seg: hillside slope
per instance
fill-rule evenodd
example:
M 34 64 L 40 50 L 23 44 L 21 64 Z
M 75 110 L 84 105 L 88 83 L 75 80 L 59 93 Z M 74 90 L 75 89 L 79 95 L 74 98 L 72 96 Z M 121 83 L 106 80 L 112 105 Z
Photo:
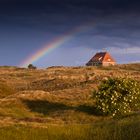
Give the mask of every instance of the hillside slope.
M 120 65 L 112 67 L 52 67 L 45 69 L 32 70 L 14 67 L 0 67 L 0 124 L 4 125 L 19 124 L 31 124 L 42 125 L 50 123 L 51 124 L 77 123 L 84 124 L 96 122 L 111 118 L 105 117 L 97 116 L 94 108 L 94 101 L 95 100 L 91 99 L 92 91 L 97 88 L 102 79 L 106 79 L 109 77 L 129 77 L 136 80 L 140 81 L 140 64 L 130 64 L 126 65 Z

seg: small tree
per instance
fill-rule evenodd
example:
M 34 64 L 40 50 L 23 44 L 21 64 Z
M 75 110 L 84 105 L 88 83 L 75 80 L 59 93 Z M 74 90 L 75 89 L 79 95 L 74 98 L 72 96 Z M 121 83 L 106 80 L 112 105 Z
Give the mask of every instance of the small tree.
M 102 81 L 100 86 L 98 87 L 98 91 L 94 91 L 94 93 L 93 95 L 96 101 L 96 108 L 98 109 L 103 113 L 101 114 L 116 116 L 121 116 L 136 110 L 137 109 L 139 104 L 140 104 L 140 86 L 138 82 L 134 80 L 130 79 L 118 78 L 110 78 L 110 79 Z
M 28 67 L 28 69 L 36 69 L 36 68 L 33 64 L 29 64 Z

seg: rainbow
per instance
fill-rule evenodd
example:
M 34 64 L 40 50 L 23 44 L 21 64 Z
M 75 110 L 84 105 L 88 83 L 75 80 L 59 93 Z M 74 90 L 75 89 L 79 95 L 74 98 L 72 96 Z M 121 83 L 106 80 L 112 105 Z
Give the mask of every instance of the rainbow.
M 48 43 L 42 47 L 33 54 L 28 57 L 19 64 L 20 67 L 26 67 L 30 64 L 33 64 L 34 63 L 44 56 L 51 52 L 57 48 L 61 47 L 62 45 L 63 44 L 73 38 L 79 33 L 86 31 L 91 28 L 93 28 L 92 24 L 94 23 L 91 22 L 87 24 L 86 24 L 83 26 L 79 26 L 70 31 L 59 37 L 54 39 L 54 40 L 51 41 L 51 43 Z

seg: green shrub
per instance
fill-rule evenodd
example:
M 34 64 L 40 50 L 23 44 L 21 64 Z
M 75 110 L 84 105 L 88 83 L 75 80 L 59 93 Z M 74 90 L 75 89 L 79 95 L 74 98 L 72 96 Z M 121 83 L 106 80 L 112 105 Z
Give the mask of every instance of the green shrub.
M 138 106 L 140 102 L 140 86 L 138 82 L 131 79 L 119 78 L 110 78 L 110 79 L 102 81 L 99 87 L 98 86 L 98 91 L 94 91 L 94 93 L 93 95 L 96 100 L 96 108 L 101 111 L 101 113 L 105 115 L 120 116 L 130 113 L 137 110 L 139 106 Z

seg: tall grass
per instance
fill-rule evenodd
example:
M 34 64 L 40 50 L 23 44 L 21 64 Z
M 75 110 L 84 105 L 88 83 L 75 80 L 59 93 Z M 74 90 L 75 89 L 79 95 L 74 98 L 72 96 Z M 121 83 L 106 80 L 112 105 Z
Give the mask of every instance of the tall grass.
M 116 121 L 115 120 L 108 122 L 104 122 L 96 123 L 92 125 L 50 125 L 46 126 L 46 128 L 33 127 L 17 125 L 18 126 L 12 126 L 0 128 L 0 140 L 127 140 L 139 140 L 140 136 L 140 121 L 126 119 L 122 119 L 124 120 Z

